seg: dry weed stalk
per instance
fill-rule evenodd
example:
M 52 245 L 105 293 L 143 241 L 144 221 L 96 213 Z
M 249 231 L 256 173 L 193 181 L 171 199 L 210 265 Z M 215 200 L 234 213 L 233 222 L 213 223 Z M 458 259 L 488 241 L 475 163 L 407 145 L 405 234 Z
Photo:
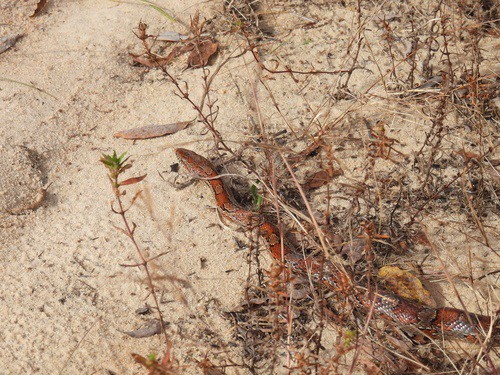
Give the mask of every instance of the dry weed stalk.
M 152 296 L 160 325 L 160 332 L 164 337 L 166 347 L 164 356 L 161 361 L 152 356 L 145 358 L 137 354 L 132 354 L 135 361 L 147 368 L 150 374 L 163 375 L 177 373 L 178 368 L 174 359 L 171 354 L 172 343 L 167 334 L 165 328 L 166 324 L 159 304 L 159 299 L 156 292 L 151 269 L 149 263 L 155 260 L 166 254 L 166 251 L 151 258 L 147 258 L 143 250 L 138 243 L 135 237 L 135 233 L 137 226 L 135 222 L 130 222 L 127 216 L 127 212 L 133 207 L 134 203 L 141 193 L 140 189 L 126 205 L 122 199 L 126 194 L 125 186 L 136 184 L 144 179 L 146 175 L 120 180 L 122 176 L 128 169 L 132 168 L 132 163 L 128 161 L 130 157 L 125 157 L 125 152 L 119 156 L 115 152 L 111 155 L 103 155 L 100 160 L 109 171 L 108 176 L 115 197 L 115 201 L 111 203 L 111 211 L 122 218 L 123 227 L 114 226 L 117 230 L 125 235 L 132 243 L 140 260 L 139 263 L 121 266 L 126 267 L 136 267 L 144 270 L 150 295 Z

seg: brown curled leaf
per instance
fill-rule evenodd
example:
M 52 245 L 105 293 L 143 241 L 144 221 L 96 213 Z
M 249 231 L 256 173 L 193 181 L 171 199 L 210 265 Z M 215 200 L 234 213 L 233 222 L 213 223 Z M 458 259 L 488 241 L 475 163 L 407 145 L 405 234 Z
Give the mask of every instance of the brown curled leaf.
M 120 186 L 130 185 L 138 183 L 144 179 L 147 175 L 148 174 L 144 174 L 144 175 L 137 177 L 133 177 L 128 179 L 121 182 L 120 181 Z
M 316 172 L 311 176 L 307 179 L 307 180 L 303 185 L 303 189 L 308 190 L 315 189 L 327 184 L 330 179 L 329 178 L 328 172 L 324 170 L 323 170 Z
M 15 34 L 11 35 L 8 35 L 1 38 L 0 39 L 0 54 L 6 51 L 12 47 L 13 46 L 14 46 L 18 39 L 22 37 L 22 34 Z
M 151 374 L 157 374 L 159 375 L 164 374 L 168 374 L 168 372 L 164 369 L 162 367 L 158 360 L 155 358 L 147 358 L 135 353 L 132 353 L 131 355 L 136 363 L 137 363 L 149 370 L 148 373 Z
M 328 170 L 322 170 L 315 173 L 307 179 L 303 186 L 304 190 L 309 190 L 316 189 L 330 182 L 333 177 L 339 176 L 343 174 L 343 171 L 340 169 L 332 169 Z
M 160 56 L 143 54 L 137 55 L 138 54 L 129 53 L 133 60 L 135 62 L 142 65 L 153 68 L 157 67 L 161 67 L 166 65 L 176 58 L 184 54 L 193 50 L 195 45 L 191 44 L 186 44 L 188 45 L 174 47 L 166 57 L 162 57 Z
M 385 286 L 391 291 L 401 297 L 419 302 L 431 307 L 435 307 L 435 302 L 428 290 L 426 290 L 420 280 L 414 275 L 408 271 L 399 268 L 394 266 L 385 266 L 380 269 L 377 276 L 383 281 Z
M 355 264 L 359 261 L 364 258 L 364 252 L 366 245 L 366 238 L 358 238 L 343 244 L 340 244 L 341 248 L 340 255 L 348 259 L 353 266 Z
M 153 361 L 146 358 L 138 354 L 134 353 L 131 354 L 135 362 L 145 367 L 149 367 L 155 363 L 157 362 L 155 361 Z
M 122 331 L 122 333 L 124 333 L 134 338 L 141 338 L 150 337 L 154 335 L 162 333 L 161 332 L 161 322 L 157 319 L 151 319 L 143 324 L 141 327 L 136 330 L 130 331 Z
M 153 355 L 148 356 L 147 358 L 133 352 L 131 355 L 136 363 L 146 368 L 149 375 L 168 375 L 177 374 L 181 373 L 178 366 L 168 357 L 164 356 L 161 361 Z
M 183 46 L 178 46 L 174 47 L 167 57 L 167 58 L 169 61 L 169 62 L 175 58 L 176 58 L 184 54 L 193 50 L 194 49 L 194 45 L 192 44 L 188 44 Z
M 30 17 L 34 17 L 38 15 L 43 9 L 46 6 L 47 0 L 39 0 L 37 4 L 37 6 L 34 12 Z
M 202 369 L 204 375 L 224 375 L 225 373 L 218 369 L 218 366 L 215 366 L 211 361 L 206 358 L 205 359 L 199 362 L 198 362 L 197 366 Z
M 170 124 L 160 125 L 149 125 L 137 128 L 130 129 L 121 131 L 114 134 L 114 137 L 119 138 L 135 140 L 144 139 L 148 139 L 168 135 L 173 134 L 177 132 L 186 128 L 192 121 L 185 121 L 183 122 L 178 122 Z
M 426 246 L 430 246 L 431 244 L 429 239 L 425 233 L 425 232 L 419 230 L 412 235 L 411 234 L 411 238 L 415 243 Z
M 463 148 L 462 150 L 456 151 L 454 151 L 454 153 L 463 157 L 466 162 L 467 162 L 473 159 L 478 160 L 479 160 L 483 157 L 480 155 L 472 152 L 466 151 Z
M 166 65 L 170 60 L 168 56 L 165 58 L 153 56 L 142 55 L 138 55 L 131 53 L 129 53 L 133 61 L 141 65 L 143 65 L 149 67 L 160 67 Z
M 207 65 L 211 56 L 217 52 L 219 44 L 218 42 L 214 42 L 209 39 L 205 39 L 200 42 L 192 51 L 188 58 L 188 66 L 195 68 L 203 67 Z

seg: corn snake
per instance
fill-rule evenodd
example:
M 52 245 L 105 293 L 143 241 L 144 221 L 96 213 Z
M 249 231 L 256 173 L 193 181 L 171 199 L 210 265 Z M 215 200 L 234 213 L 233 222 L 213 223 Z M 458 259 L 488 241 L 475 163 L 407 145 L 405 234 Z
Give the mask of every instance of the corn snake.
M 483 338 L 491 328 L 493 338 L 500 336 L 500 328 L 494 318 L 450 307 L 432 308 L 411 300 L 404 298 L 378 287 L 376 292 L 367 292 L 365 288 L 351 288 L 352 277 L 346 273 L 338 269 L 327 261 L 320 261 L 310 256 L 306 257 L 293 251 L 281 242 L 280 232 L 272 223 L 259 219 L 257 213 L 245 210 L 234 204 L 225 188 L 221 178 L 212 165 L 210 161 L 195 152 L 178 147 L 175 151 L 178 158 L 193 178 L 205 180 L 212 189 L 220 212 L 223 217 L 244 227 L 257 226 L 260 234 L 267 242 L 271 255 L 276 261 L 284 263 L 285 268 L 308 272 L 317 280 L 321 279 L 323 283 L 335 290 L 342 289 L 351 290 L 353 299 L 358 304 L 382 318 L 393 322 L 402 327 L 414 328 L 428 336 L 434 338 L 448 337 L 468 340 L 474 342 Z

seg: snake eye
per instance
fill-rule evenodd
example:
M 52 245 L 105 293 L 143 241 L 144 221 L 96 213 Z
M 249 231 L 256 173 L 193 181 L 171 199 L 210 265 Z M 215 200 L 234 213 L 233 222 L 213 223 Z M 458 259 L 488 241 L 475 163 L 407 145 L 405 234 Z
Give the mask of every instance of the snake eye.
M 180 166 L 179 163 L 175 163 L 171 165 L 170 166 L 171 172 L 176 173 L 178 173 L 180 168 L 178 167 Z

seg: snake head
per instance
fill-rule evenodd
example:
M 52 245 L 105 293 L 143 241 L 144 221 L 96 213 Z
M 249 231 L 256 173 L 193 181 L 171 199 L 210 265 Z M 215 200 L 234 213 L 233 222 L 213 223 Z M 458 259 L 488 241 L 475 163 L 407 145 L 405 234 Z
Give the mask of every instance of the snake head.
M 207 179 L 208 178 L 214 178 L 218 176 L 214 168 L 209 160 L 198 154 L 193 151 L 186 149 L 182 148 L 178 148 L 174 151 L 181 162 L 191 175 L 192 174 L 195 178 Z

